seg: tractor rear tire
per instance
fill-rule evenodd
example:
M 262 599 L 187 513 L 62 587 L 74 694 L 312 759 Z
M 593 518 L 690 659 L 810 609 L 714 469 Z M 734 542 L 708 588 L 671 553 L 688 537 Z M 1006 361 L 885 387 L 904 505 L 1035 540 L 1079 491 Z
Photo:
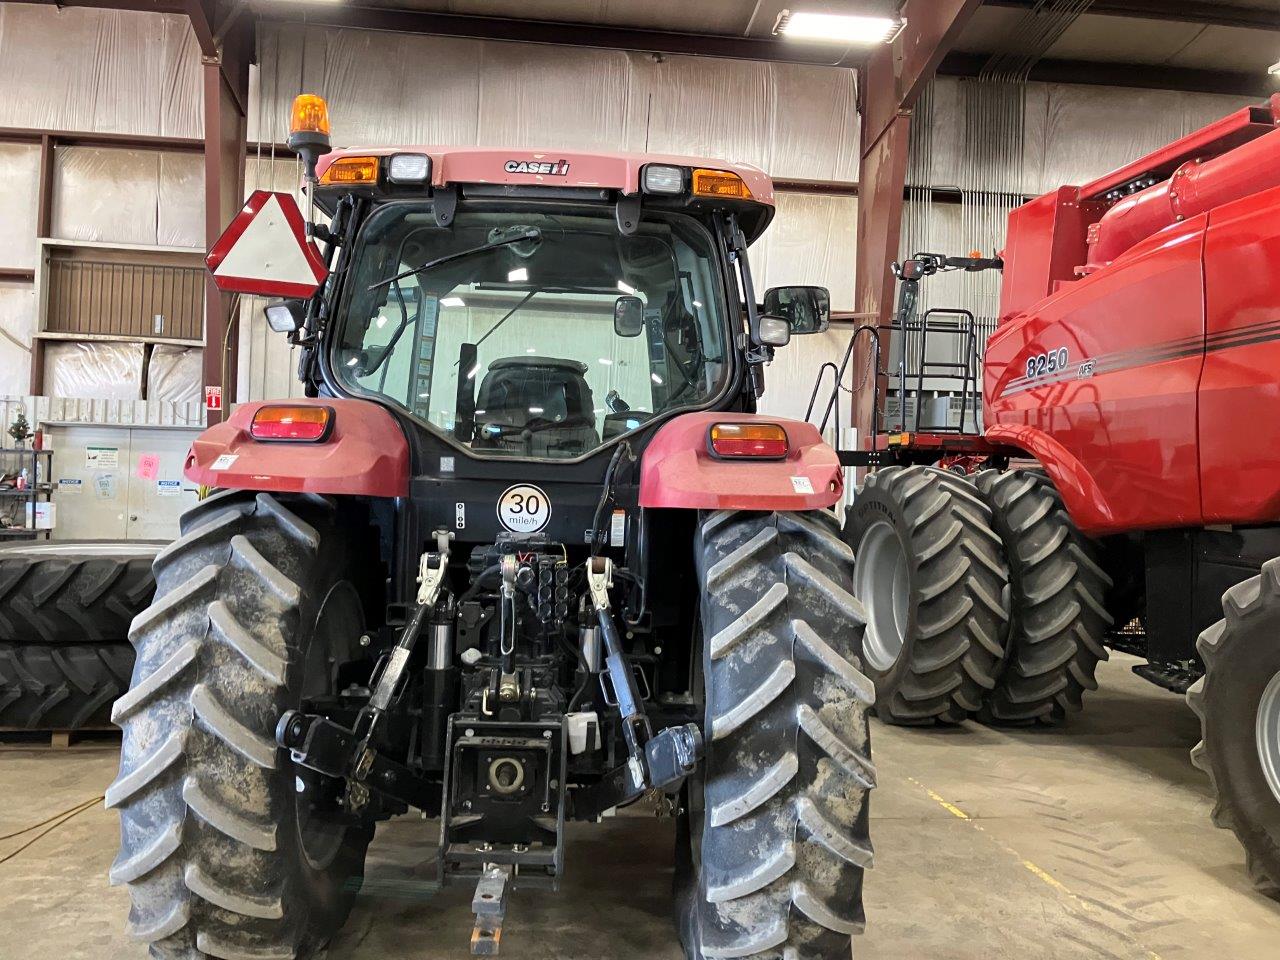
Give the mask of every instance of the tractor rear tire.
M 1109 657 L 1104 645 L 1113 623 L 1106 604 L 1113 583 L 1101 565 L 1100 546 L 1077 530 L 1052 482 L 1039 471 L 1013 470 L 1002 472 L 990 470 L 978 473 L 976 485 L 992 509 L 993 523 L 1003 542 L 1010 563 L 1013 602 L 1007 662 L 978 719 L 988 723 L 1058 723 L 1082 709 L 1085 690 L 1097 690 L 1095 673 L 1098 662 Z
M 681 934 L 689 960 L 724 958 L 848 960 L 852 936 L 864 927 L 862 875 L 873 859 L 868 833 L 868 793 L 874 784 L 867 715 L 875 691 L 853 660 L 854 642 L 864 623 L 863 609 L 850 591 L 851 556 L 830 513 L 754 513 L 727 511 L 702 515 L 696 540 L 703 641 L 694 685 L 704 704 L 705 759 L 701 770 L 689 781 L 678 884 Z
M 92 641 L 125 641 L 132 618 L 148 605 L 155 590 L 151 564 L 163 545 L 143 542 L 93 541 L 50 541 L 0 546 L 0 641 L 53 644 Z
M 845 534 L 855 551 L 854 590 L 867 609 L 868 625 L 856 648 L 862 665 L 877 687 L 876 713 L 883 721 L 905 725 L 959 722 L 976 713 L 994 686 L 1004 657 L 1009 617 L 1008 571 L 1000 540 L 992 528 L 991 511 L 968 480 L 936 467 L 891 465 L 867 476 L 848 513 Z
M 1233 831 L 1245 849 L 1247 872 L 1261 893 L 1280 900 L 1280 641 L 1280 558 L 1263 564 L 1260 574 L 1231 588 L 1223 596 L 1224 619 L 1201 633 L 1197 646 L 1207 672 L 1187 693 L 1188 703 L 1201 720 L 1203 739 L 1191 753 L 1193 763 L 1209 776 L 1215 793 L 1214 824 Z
M 364 625 L 360 597 L 350 572 L 368 564 L 335 521 L 333 504 L 315 496 L 235 493 L 207 499 L 182 517 L 182 536 L 156 557 L 157 600 L 135 620 L 130 637 L 138 653 L 131 690 L 116 702 L 112 718 L 124 729 L 119 776 L 106 792 L 106 804 L 121 815 L 121 850 L 109 873 L 112 884 L 128 884 L 132 902 L 128 928 L 160 960 L 303 958 L 313 955 L 343 923 L 361 879 L 371 826 L 343 825 L 311 813 L 306 797 L 295 791 L 295 769 L 274 741 L 276 724 L 283 711 L 301 706 L 304 687 L 311 695 L 331 692 L 334 664 L 352 656 Z
M 20 644 L 0 642 L 0 727 L 34 730 L 71 730 L 109 726 L 111 705 L 128 687 L 134 659 L 134 649 L 125 641 L 110 643 Z

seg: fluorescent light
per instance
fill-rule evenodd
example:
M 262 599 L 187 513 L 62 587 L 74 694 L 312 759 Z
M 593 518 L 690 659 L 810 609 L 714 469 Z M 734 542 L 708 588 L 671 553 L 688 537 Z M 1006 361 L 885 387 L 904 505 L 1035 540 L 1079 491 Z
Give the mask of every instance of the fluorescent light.
M 691 303 L 694 308 L 699 308 L 699 309 L 703 307 L 703 303 L 695 298 Z
M 1280 62 L 1277 62 L 1268 68 L 1268 74 L 1276 76 L 1280 76 Z
M 527 268 L 519 268 L 508 273 L 507 278 L 508 282 L 514 283 L 527 281 L 529 276 Z
M 465 307 L 465 302 L 461 297 L 453 296 L 443 298 L 439 301 L 440 305 L 446 307 Z
M 544 408 L 539 406 L 530 406 L 528 409 L 529 413 L 537 415 L 544 413 Z
M 536 352 L 536 348 L 531 347 L 526 349 L 526 353 L 529 354 L 535 354 Z
M 902 26 L 902 21 L 893 18 L 828 14 L 822 13 L 782 10 L 774 29 L 774 34 L 781 34 L 789 38 L 836 43 L 858 43 L 870 44 L 889 42 Z
M 609 366 L 613 364 L 612 359 L 606 358 L 599 358 L 598 362 L 603 365 Z
M 651 377 L 652 382 L 658 385 L 663 385 L 664 381 L 658 374 L 652 372 Z
M 636 289 L 630 285 L 621 280 L 620 279 L 617 283 L 618 290 L 625 294 L 633 296 L 636 294 Z

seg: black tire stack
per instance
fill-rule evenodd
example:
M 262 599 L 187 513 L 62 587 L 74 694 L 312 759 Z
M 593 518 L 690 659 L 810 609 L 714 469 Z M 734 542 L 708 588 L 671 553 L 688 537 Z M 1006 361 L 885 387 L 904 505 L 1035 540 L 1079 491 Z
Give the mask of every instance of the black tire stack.
M 145 543 L 46 541 L 0 545 L 0 728 L 31 730 L 71 730 L 109 726 L 111 705 L 128 687 L 135 656 L 127 638 L 131 620 L 150 602 L 155 587 L 150 566 L 161 545 Z

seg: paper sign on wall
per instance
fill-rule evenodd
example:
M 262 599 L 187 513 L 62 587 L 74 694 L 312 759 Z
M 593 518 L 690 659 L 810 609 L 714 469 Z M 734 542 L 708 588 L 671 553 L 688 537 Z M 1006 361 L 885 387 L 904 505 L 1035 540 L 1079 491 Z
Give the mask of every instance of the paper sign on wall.
M 138 478 L 145 480 L 153 480 L 157 478 L 159 472 L 160 460 L 159 455 L 150 453 L 146 453 L 139 456 L 136 474 Z
M 181 481 L 174 479 L 172 480 L 160 479 L 156 481 L 156 492 L 157 496 L 166 497 L 178 496 L 182 493 L 181 486 Z
M 111 469 L 117 469 L 119 465 L 119 451 L 117 447 L 88 446 L 85 450 L 85 468 L 90 470 Z
M 79 478 L 60 478 L 58 481 L 57 491 L 60 496 L 71 495 L 79 495 L 83 490 L 83 481 Z
M 94 479 L 95 490 L 95 494 L 98 499 L 110 500 L 115 499 L 117 488 L 115 474 L 100 474 Z

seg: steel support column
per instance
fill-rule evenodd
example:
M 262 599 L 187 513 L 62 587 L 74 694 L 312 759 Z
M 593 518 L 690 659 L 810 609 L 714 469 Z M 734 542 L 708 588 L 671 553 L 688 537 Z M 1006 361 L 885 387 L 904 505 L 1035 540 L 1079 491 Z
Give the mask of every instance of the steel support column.
M 233 30 L 213 55 L 203 55 L 205 232 L 206 248 L 211 247 L 243 204 L 247 129 L 245 105 L 248 101 L 248 76 L 252 37 L 251 22 L 245 21 L 245 29 Z M 235 400 L 238 358 L 238 338 L 235 326 L 236 299 L 223 293 L 206 277 L 205 312 L 205 348 L 203 358 L 203 386 L 221 389 L 221 409 L 207 410 L 207 423 L 211 426 L 225 418 L 229 404 Z M 213 21 L 212 17 L 194 25 L 199 37 L 204 25 Z
M 907 0 L 903 12 L 907 25 L 894 44 L 879 49 L 860 71 L 859 95 L 862 118 L 856 290 L 856 312 L 883 327 L 890 322 L 894 287 L 889 265 L 898 255 L 906 174 L 911 109 L 968 20 L 980 4 L 980 0 Z M 880 369 L 875 377 L 867 377 L 865 388 L 854 395 L 851 421 L 858 431 L 861 445 L 865 447 L 875 405 L 883 400 L 884 384 Z M 860 337 L 852 369 L 867 370 L 869 342 Z M 887 362 L 889 350 L 881 350 L 881 364 Z

